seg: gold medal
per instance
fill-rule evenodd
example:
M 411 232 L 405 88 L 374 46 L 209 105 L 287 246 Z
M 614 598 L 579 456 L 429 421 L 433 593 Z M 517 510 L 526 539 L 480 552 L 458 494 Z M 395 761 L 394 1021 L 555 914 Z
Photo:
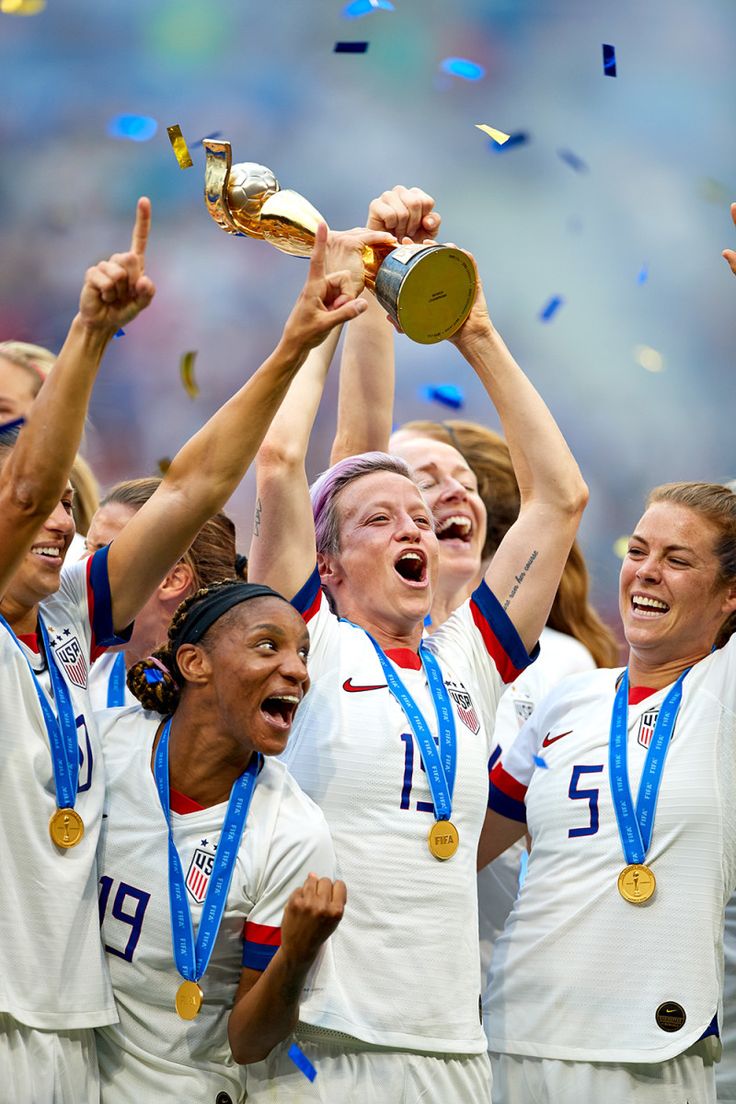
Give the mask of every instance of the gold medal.
M 49 832 L 52 840 L 59 848 L 68 849 L 74 847 L 80 842 L 84 834 L 84 824 L 82 819 L 74 809 L 69 807 L 56 810 L 51 817 L 49 823 Z
M 440 861 L 444 861 L 452 857 L 458 849 L 459 843 L 459 834 L 454 824 L 448 820 L 438 820 L 431 828 L 428 837 L 428 844 L 431 854 Z
M 630 864 L 621 871 L 618 878 L 618 891 L 624 899 L 632 904 L 639 905 L 646 903 L 654 894 L 656 887 L 656 880 L 653 871 L 644 864 Z
M 176 1010 L 179 1016 L 185 1020 L 193 1020 L 199 1012 L 202 1005 L 203 997 L 203 993 L 197 982 L 186 980 L 181 984 L 176 993 L 175 1004 Z

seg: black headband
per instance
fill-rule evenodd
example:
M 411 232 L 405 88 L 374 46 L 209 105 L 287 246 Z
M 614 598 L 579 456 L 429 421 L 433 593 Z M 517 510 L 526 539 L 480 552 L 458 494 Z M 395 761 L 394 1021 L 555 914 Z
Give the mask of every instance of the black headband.
M 275 597 L 290 604 L 283 596 L 268 586 L 243 582 L 239 582 L 225 587 L 217 588 L 194 603 L 187 612 L 172 643 L 172 649 L 174 656 L 180 646 L 186 643 L 194 644 L 198 643 L 210 627 L 227 611 L 240 603 L 259 597 Z

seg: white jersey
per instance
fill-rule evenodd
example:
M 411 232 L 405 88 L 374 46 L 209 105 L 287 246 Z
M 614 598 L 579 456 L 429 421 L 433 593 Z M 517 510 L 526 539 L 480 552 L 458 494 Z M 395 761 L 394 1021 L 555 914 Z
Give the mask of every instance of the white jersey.
M 183 1021 L 175 1011 L 175 994 L 183 980 L 176 968 L 172 946 L 168 870 L 168 831 L 151 768 L 152 745 L 162 717 L 138 708 L 111 710 L 98 715 L 108 778 L 106 816 L 100 841 L 100 909 L 103 936 L 120 1022 L 97 1032 L 103 1104 L 165 1100 L 214 1101 L 219 1092 L 228 1093 L 234 1103 L 244 1098 L 244 1068 L 233 1063 L 226 1029 L 243 966 L 264 971 L 279 946 L 282 915 L 290 894 L 313 872 L 333 877 L 334 854 L 324 816 L 300 790 L 282 763 L 267 758 L 258 777 L 213 954 L 201 985 L 205 1000 L 195 1020 Z M 172 792 L 172 831 L 184 874 L 195 937 L 228 803 L 204 809 Z M 330 976 L 329 940 L 323 949 L 324 977 Z
M 284 758 L 301 785 L 323 809 L 333 837 L 340 875 L 348 885 L 349 907 L 333 938 L 337 974 L 333 985 L 303 1003 L 300 1017 L 305 1023 L 349 1035 L 369 1044 L 444 1054 L 478 1054 L 487 1047 L 479 1016 L 480 984 L 476 881 L 476 850 L 488 802 L 488 763 L 492 734 L 483 718 L 491 716 L 505 684 L 530 660 L 512 624 L 485 584 L 425 642 L 438 659 L 454 709 L 457 735 L 457 769 L 451 817 L 459 832 L 459 850 L 449 861 L 440 862 L 428 852 L 428 834 L 435 819 L 430 790 L 409 722 L 387 687 L 381 664 L 365 631 L 332 615 L 315 573 L 294 601 L 310 626 L 310 691 L 301 705 Z M 437 739 L 434 707 L 418 655 L 406 648 L 386 652 Z
M 94 662 L 91 668 L 89 679 L 89 694 L 94 712 L 109 708 L 124 706 L 135 706 L 140 704 L 127 687 L 126 679 L 127 671 L 125 664 L 125 657 L 122 651 L 107 651 Z
M 540 652 L 537 661 L 525 668 L 503 694 L 497 709 L 492 750 L 489 763 L 489 769 L 508 751 L 522 725 L 531 715 L 538 702 L 561 680 L 571 674 L 595 669 L 595 662 L 587 647 L 571 636 L 545 626 L 540 637 Z M 489 972 L 494 944 L 502 931 L 518 891 L 520 859 L 526 843 L 519 841 L 478 873 L 478 896 L 481 960 L 481 972 L 484 983 L 484 1016 L 487 1011 Z
M 733 1104 L 736 1100 L 736 896 L 731 896 L 725 911 L 724 949 L 725 965 L 725 977 L 723 999 L 723 1018 L 721 1035 L 723 1047 L 721 1059 L 716 1068 L 716 1078 L 719 1104 Z
M 591 1062 L 661 1062 L 685 1051 L 692 1043 L 716 1030 L 723 979 L 723 911 L 736 879 L 736 641 L 697 663 L 684 680 L 681 704 L 663 774 L 651 845 L 646 858 L 658 882 L 651 902 L 640 907 L 623 900 L 617 889 L 617 877 L 626 864 L 611 797 L 608 766 L 610 720 L 619 670 L 601 670 L 565 679 L 538 707 L 493 775 L 490 803 L 499 813 L 527 821 L 533 841 L 526 880 L 494 952 L 490 998 L 490 1047 L 498 1052 Z M 635 796 L 659 709 L 669 687 L 655 692 L 632 688 L 628 713 L 628 756 L 631 791 Z
M 62 1031 L 110 1023 L 115 1019 L 114 1003 L 100 942 L 97 903 L 96 851 L 104 794 L 104 773 L 101 752 L 87 691 L 89 665 L 104 642 L 114 642 L 107 568 L 107 549 L 62 571 L 60 590 L 41 603 L 41 612 L 59 668 L 70 691 L 76 719 L 80 762 L 76 806 L 86 829 L 77 846 L 61 851 L 51 840 L 47 824 L 57 806 L 49 739 L 27 658 L 48 698 L 52 698 L 49 675 L 35 638 L 23 637 L 20 649 L 6 629 L 0 625 L 0 806 L 3 811 L 3 861 L 0 879 L 0 1010 L 31 1027 Z

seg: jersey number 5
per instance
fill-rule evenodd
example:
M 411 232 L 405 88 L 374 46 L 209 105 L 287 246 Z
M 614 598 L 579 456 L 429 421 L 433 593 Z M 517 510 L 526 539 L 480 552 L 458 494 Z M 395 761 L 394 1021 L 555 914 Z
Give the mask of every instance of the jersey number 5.
M 589 807 L 589 824 L 584 827 L 569 828 L 568 837 L 590 836 L 597 833 L 599 828 L 599 807 L 598 802 L 599 788 L 591 789 L 579 789 L 578 785 L 582 775 L 603 772 L 603 765 L 577 765 L 573 767 L 568 794 L 572 800 L 587 800 Z

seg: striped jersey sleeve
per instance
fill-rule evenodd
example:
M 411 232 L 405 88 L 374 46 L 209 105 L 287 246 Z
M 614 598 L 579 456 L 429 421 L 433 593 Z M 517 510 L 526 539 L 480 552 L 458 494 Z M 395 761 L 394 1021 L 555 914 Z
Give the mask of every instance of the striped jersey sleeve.
M 525 800 L 528 787 L 537 764 L 539 740 L 538 726 L 540 711 L 535 711 L 518 732 L 516 738 L 501 760 L 491 766 L 488 807 L 503 816 L 526 824 L 526 813 Z
M 62 570 L 61 592 L 79 609 L 81 619 L 89 625 L 90 632 L 89 647 L 91 661 L 96 660 L 108 647 L 129 641 L 132 631 L 132 625 L 119 634 L 115 634 L 113 626 L 112 603 L 108 572 L 108 545 L 87 558 L 76 562 Z

